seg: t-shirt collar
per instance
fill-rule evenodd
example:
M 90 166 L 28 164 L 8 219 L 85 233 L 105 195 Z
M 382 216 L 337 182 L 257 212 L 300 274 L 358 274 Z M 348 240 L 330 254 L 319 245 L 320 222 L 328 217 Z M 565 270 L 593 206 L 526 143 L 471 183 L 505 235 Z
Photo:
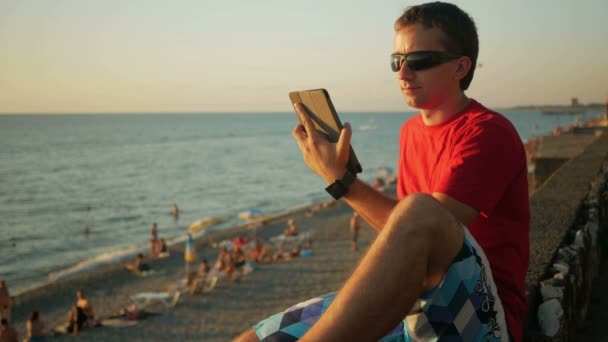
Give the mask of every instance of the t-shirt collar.
M 423 122 L 422 118 L 422 114 L 419 114 L 419 119 L 421 124 L 426 130 L 433 131 L 439 130 L 448 125 L 460 117 L 464 114 L 468 112 L 472 112 L 474 108 L 475 108 L 479 105 L 477 101 L 471 98 L 468 104 L 459 112 L 446 121 L 433 125 L 428 126 Z

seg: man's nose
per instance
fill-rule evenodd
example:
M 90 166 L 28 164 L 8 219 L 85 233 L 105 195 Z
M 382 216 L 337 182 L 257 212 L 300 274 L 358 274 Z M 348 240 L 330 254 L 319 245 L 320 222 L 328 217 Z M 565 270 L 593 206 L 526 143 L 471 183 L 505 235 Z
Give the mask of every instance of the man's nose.
M 406 62 L 403 62 L 401 66 L 401 67 L 397 73 L 397 79 L 400 80 L 409 80 L 413 79 L 415 75 L 413 71 L 408 67 Z

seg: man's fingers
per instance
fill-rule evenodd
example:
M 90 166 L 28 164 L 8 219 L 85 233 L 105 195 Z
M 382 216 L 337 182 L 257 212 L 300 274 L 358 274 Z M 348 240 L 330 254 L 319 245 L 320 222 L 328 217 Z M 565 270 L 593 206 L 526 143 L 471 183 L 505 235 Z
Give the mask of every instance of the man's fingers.
M 347 161 L 349 156 L 351 143 L 352 133 L 352 129 L 350 123 L 345 123 L 342 130 L 341 130 L 339 139 L 337 145 L 338 156 L 340 156 L 340 159 L 345 159 L 341 161 Z
M 302 139 L 306 139 L 307 137 L 307 132 L 302 124 L 297 124 L 292 131 L 292 133 L 293 137 L 297 140 Z
M 293 129 L 292 134 L 302 152 L 306 151 L 306 145 L 305 145 L 307 138 L 307 133 L 303 125 L 299 124 Z
M 314 140 L 318 139 L 320 137 L 309 114 L 308 113 L 306 108 L 300 103 L 295 103 L 294 107 L 308 135 L 308 137 Z
M 307 132 L 302 124 L 297 124 L 292 131 L 292 135 L 294 138 L 298 143 L 303 142 L 307 139 Z

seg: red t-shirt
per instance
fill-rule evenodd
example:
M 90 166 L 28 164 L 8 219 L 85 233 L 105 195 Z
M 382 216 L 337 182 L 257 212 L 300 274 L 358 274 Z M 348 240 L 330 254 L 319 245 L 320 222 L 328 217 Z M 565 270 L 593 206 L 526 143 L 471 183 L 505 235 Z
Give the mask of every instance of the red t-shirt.
M 400 200 L 411 193 L 443 193 L 479 211 L 478 218 L 467 227 L 484 251 L 490 263 L 499 296 L 502 302 L 510 332 L 517 342 L 522 340 L 522 321 L 527 309 L 525 290 L 525 278 L 529 262 L 529 232 L 530 218 L 526 155 L 519 135 L 508 119 L 472 100 L 463 111 L 444 123 L 426 127 L 420 114 L 406 121 L 400 132 L 400 148 L 397 192 Z

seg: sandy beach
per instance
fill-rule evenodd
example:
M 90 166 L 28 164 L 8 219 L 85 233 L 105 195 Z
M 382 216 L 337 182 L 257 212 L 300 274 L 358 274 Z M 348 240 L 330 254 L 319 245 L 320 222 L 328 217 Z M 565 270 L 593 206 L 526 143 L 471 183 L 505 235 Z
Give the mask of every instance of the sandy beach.
M 158 314 L 140 321 L 135 326 L 85 328 L 78 336 L 64 335 L 53 336 L 50 340 L 89 341 L 225 341 L 230 340 L 265 317 L 283 310 L 296 303 L 324 293 L 338 290 L 349 275 L 376 234 L 364 221 L 359 234 L 360 249 L 356 252 L 351 251 L 348 223 L 352 210 L 341 201 L 330 207 L 319 210 L 309 217 L 305 210 L 272 220 L 257 229 L 257 235 L 266 240 L 282 233 L 288 219 L 295 218 L 301 234 L 313 230 L 313 256 L 296 258 L 260 265 L 256 270 L 237 282 L 220 282 L 211 292 L 192 295 L 183 294 L 175 307 L 166 310 L 160 305 L 154 305 L 149 308 Z M 67 311 L 75 302 L 75 294 L 78 289 L 83 289 L 95 308 L 96 316 L 102 319 L 114 315 L 122 308 L 133 303 L 129 297 L 139 292 L 158 291 L 184 278 L 185 272 L 182 244 L 172 248 L 170 257 L 153 261 L 150 266 L 157 272 L 144 278 L 137 277 L 124 270 L 121 265 L 113 265 L 52 284 L 23 294 L 15 298 L 17 306 L 13 309 L 13 319 L 21 337 L 25 335 L 25 322 L 31 310 L 40 310 L 42 319 L 50 327 L 55 327 L 65 322 Z M 206 258 L 212 263 L 219 252 L 211 244 L 241 234 L 249 234 L 251 230 L 244 227 L 237 227 L 233 229 L 213 233 L 203 237 L 195 242 L 199 259 Z M 394 193 L 394 187 L 389 192 Z

